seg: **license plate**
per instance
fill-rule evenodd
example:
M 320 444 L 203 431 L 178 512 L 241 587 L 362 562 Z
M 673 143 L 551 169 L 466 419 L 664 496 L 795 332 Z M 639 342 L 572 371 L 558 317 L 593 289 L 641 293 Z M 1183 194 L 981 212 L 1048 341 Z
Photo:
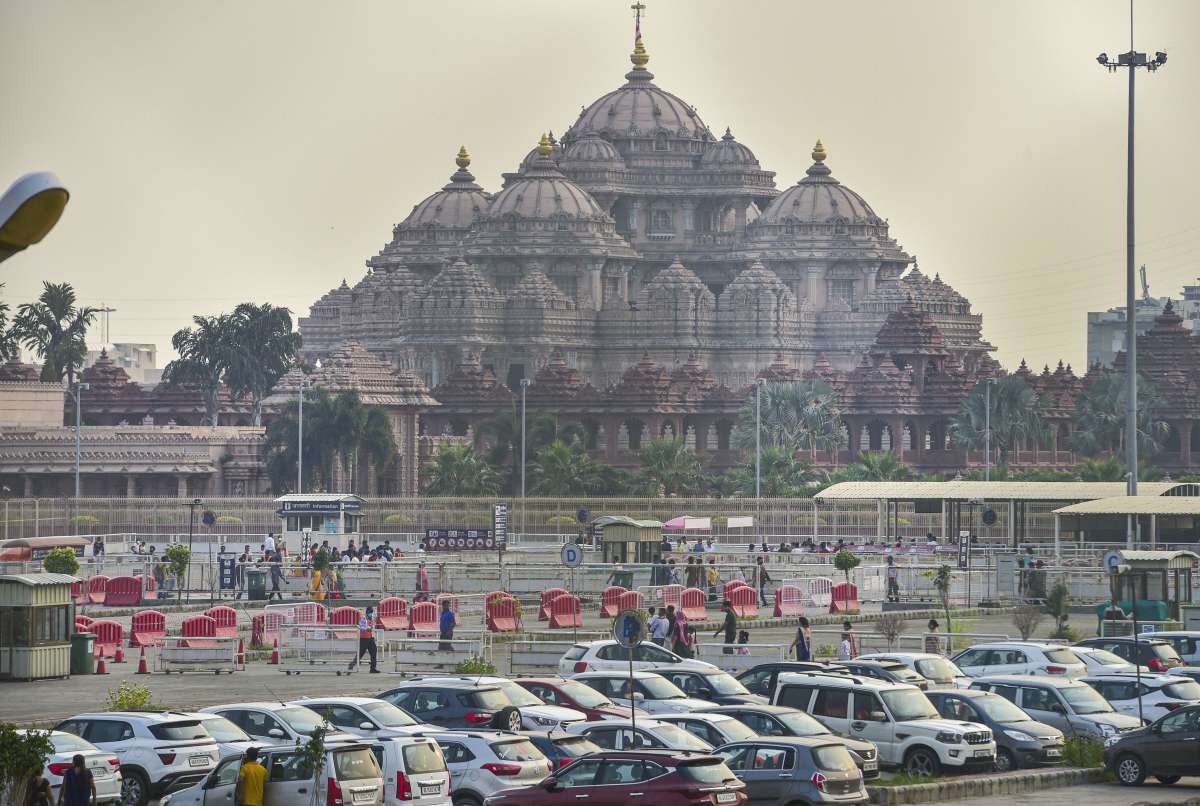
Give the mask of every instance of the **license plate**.
M 374 798 L 376 794 L 372 791 L 364 791 L 360 792 L 352 792 L 352 803 L 362 803 L 371 802 Z
M 190 767 L 202 767 L 209 766 L 211 762 L 211 758 L 206 755 L 194 755 L 189 758 Z
M 420 784 L 420 791 L 423 796 L 424 795 L 439 794 L 441 790 L 441 784 Z
M 993 754 L 991 750 L 976 750 L 973 754 L 973 758 L 990 758 Z
M 726 792 L 724 793 L 719 793 L 716 798 L 717 803 L 733 803 L 737 801 L 737 792 Z
M 878 770 L 878 760 L 869 760 L 863 762 L 863 768 L 864 772 L 869 772 Z
M 1062 748 L 1048 748 L 1044 751 L 1046 755 L 1052 757 L 1062 756 Z

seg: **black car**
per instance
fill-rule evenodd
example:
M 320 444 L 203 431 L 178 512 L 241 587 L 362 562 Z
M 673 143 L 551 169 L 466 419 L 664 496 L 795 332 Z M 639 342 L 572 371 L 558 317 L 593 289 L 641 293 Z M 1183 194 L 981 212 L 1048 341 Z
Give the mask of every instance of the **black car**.
M 1140 786 L 1148 775 L 1152 775 L 1163 784 L 1174 784 L 1183 776 L 1200 776 L 1200 705 L 1178 709 L 1147 726 L 1111 737 L 1106 741 L 1103 755 L 1106 768 L 1115 774 L 1120 784 L 1128 786 Z
M 490 728 L 518 731 L 522 728 L 521 715 L 501 689 L 493 685 L 481 684 L 465 680 L 444 680 L 435 682 L 414 681 L 403 684 L 375 696 L 405 710 L 418 721 L 451 729 L 464 730 Z
M 973 689 L 929 691 L 926 695 L 942 717 L 953 720 L 979 723 L 991 728 L 997 747 L 995 766 L 1000 771 L 1056 764 L 1063 762 L 1064 736 L 1061 730 L 1035 720 L 1006 698 L 994 693 Z
M 593 742 L 585 736 L 559 732 L 529 731 L 521 734 L 535 745 L 551 762 L 552 770 L 569 764 L 578 758 L 601 751 L 601 747 Z
M 734 717 L 762 737 L 793 736 L 801 737 L 834 738 L 834 734 L 821 723 L 806 713 L 797 709 L 773 705 L 727 705 L 705 710 L 704 714 L 722 714 Z M 866 779 L 879 776 L 879 766 L 877 749 L 873 743 L 854 738 L 838 737 L 837 741 L 849 748 Z
M 799 661 L 779 661 L 759 664 L 739 674 L 736 679 L 751 693 L 761 695 L 769 700 L 773 696 L 779 674 L 793 672 L 811 672 L 815 671 L 834 672 L 845 671 L 845 667 L 840 664 Z
M 890 682 L 914 685 L 923 691 L 927 690 L 930 682 L 923 676 L 903 663 L 892 661 L 866 660 L 840 661 L 840 665 L 853 674 Z
M 767 698 L 760 694 L 751 693 L 742 683 L 727 672 L 716 670 L 708 671 L 688 669 L 660 669 L 656 672 L 671 681 L 690 697 L 706 700 L 722 705 L 745 704 L 768 704 Z
M 1165 673 L 1176 667 L 1184 665 L 1182 660 L 1171 644 L 1161 639 L 1121 637 L 1087 639 L 1077 642 L 1077 646 L 1100 648 L 1117 655 L 1128 662 L 1147 667 L 1154 673 Z

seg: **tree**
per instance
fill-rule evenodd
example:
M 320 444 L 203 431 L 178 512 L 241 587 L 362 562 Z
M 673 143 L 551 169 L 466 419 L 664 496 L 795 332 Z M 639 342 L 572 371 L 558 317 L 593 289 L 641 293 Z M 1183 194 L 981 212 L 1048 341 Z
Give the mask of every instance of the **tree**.
M 10 326 L 9 319 L 10 308 L 7 302 L 0 300 L 0 362 L 5 361 L 19 357 L 20 342 L 15 326 Z M 4 288 L 4 284 L 0 283 L 0 289 Z
M 253 425 L 261 425 L 262 413 L 262 402 L 282 376 L 294 365 L 301 342 L 300 333 L 294 332 L 290 310 L 267 303 L 260 305 L 247 302 L 237 306 L 229 319 L 230 328 L 227 334 L 229 343 L 225 351 L 229 362 L 226 370 L 225 379 L 234 397 L 248 396 L 251 400 Z
M 511 492 L 519 491 L 520 466 L 522 451 L 521 415 L 518 403 L 481 422 L 475 430 L 474 444 L 477 451 L 486 450 L 489 461 L 496 466 L 508 465 L 506 488 Z M 562 423 L 555 414 L 545 411 L 527 411 L 525 426 L 525 452 L 527 458 L 537 455 L 541 450 L 556 440 L 567 441 L 577 439 L 582 445 L 587 437 L 585 430 L 577 423 Z
M 590 458 L 576 438 L 565 440 L 555 440 L 540 450 L 529 466 L 527 480 L 530 491 L 539 496 L 568 496 L 591 495 L 598 493 L 604 482 L 600 466 Z
M 182 600 L 182 593 L 186 583 L 186 577 L 191 558 L 191 550 L 185 545 L 177 543 L 167 546 L 162 557 L 168 566 L 171 573 L 175 578 L 178 590 L 178 599 Z
M 86 306 L 78 308 L 75 290 L 69 283 L 56 284 L 44 281 L 43 290 L 36 302 L 20 305 L 12 327 L 16 339 L 43 360 L 41 379 L 47 382 L 60 382 L 65 376 L 69 385 L 73 385 L 76 369 L 83 365 L 87 354 L 86 333 L 96 314 L 96 309 Z
M 219 391 L 226 372 L 235 359 L 235 349 L 233 345 L 234 323 L 228 313 L 215 316 L 193 316 L 194 328 L 185 328 L 176 332 L 172 338 L 172 345 L 180 357 L 168 363 L 163 372 L 163 381 L 169 386 L 190 386 L 199 388 L 203 394 L 207 419 L 212 426 L 218 425 L 219 411 Z
M 953 632 L 950 607 L 950 597 L 952 582 L 952 568 L 947 564 L 942 564 L 936 568 L 925 572 L 924 575 L 932 581 L 937 592 L 946 618 L 946 630 L 948 634 Z M 952 649 L 950 641 L 947 647 L 948 651 Z
M 1081 481 L 1094 482 L 1109 482 L 1122 481 L 1125 476 L 1124 466 L 1114 455 L 1101 458 L 1091 458 L 1085 459 L 1075 466 L 1075 472 Z
M 818 451 L 836 451 L 842 444 L 841 424 L 842 412 L 835 392 L 823 381 L 817 379 L 791 382 L 768 382 L 761 387 L 761 411 L 756 419 L 761 425 L 761 441 L 764 447 L 770 446 L 789 449 L 793 453 L 808 451 L 812 456 Z M 734 435 L 734 445 L 747 450 L 755 447 L 756 400 L 753 394 L 739 413 Z
M 809 463 L 798 460 L 792 448 L 772 445 L 762 448 L 761 455 L 760 483 L 762 495 L 768 497 L 795 497 L 806 494 L 808 485 L 819 480 L 819 476 Z M 752 451 L 743 464 L 731 471 L 719 482 L 724 495 L 738 497 L 753 497 L 755 493 L 755 460 Z
M 1067 639 L 1074 640 L 1071 630 L 1067 623 L 1069 618 L 1069 611 L 1071 598 L 1069 587 L 1061 578 L 1051 588 L 1047 595 L 1046 602 L 1046 610 L 1055 620 L 1055 630 L 1052 637 L 1058 639 Z
M 1047 436 L 1047 429 L 1042 416 L 1047 404 L 1040 400 L 1032 388 L 1019 375 L 1009 375 L 994 382 L 990 394 L 990 409 L 991 444 L 998 456 L 998 464 L 1008 465 L 1011 453 L 1022 443 L 1045 443 Z M 958 413 L 950 422 L 950 435 L 955 444 L 969 450 L 984 450 L 988 441 L 988 379 L 979 382 L 963 400 Z
M 1074 429 L 1068 439 L 1068 447 L 1086 456 L 1096 456 L 1104 453 L 1117 455 L 1124 468 L 1125 443 L 1126 383 L 1124 375 L 1110 370 L 1101 372 L 1075 399 Z M 1158 451 L 1169 432 L 1168 426 L 1154 415 L 1158 402 L 1152 386 L 1140 375 L 1137 380 L 1138 395 L 1137 434 L 1139 453 L 1150 457 Z
M 1016 609 L 1012 616 L 1012 622 L 1021 636 L 1021 640 L 1026 641 L 1033 635 L 1043 619 L 1044 613 L 1037 605 L 1024 605 Z
M 855 462 L 838 471 L 836 475 L 840 480 L 861 481 L 880 481 L 903 480 L 910 478 L 914 473 L 910 467 L 899 462 L 891 452 L 865 452 L 860 453 Z
M 846 581 L 846 596 L 843 609 L 848 611 L 849 603 L 849 591 L 851 571 L 862 563 L 860 558 L 852 552 L 846 549 L 841 549 L 834 555 L 833 562 L 835 568 L 844 573 Z
M 688 448 L 684 440 L 678 437 L 665 437 L 645 442 L 637 453 L 642 464 L 638 476 L 647 493 L 653 495 L 674 496 L 685 495 L 695 492 L 703 479 L 701 462 L 696 452 Z
M 46 572 L 73 576 L 79 571 L 79 562 L 73 550 L 69 548 L 59 547 L 50 550 L 43 560 L 43 567 Z
M 469 446 L 450 445 L 440 448 L 431 463 L 423 467 L 421 473 L 424 484 L 424 494 L 431 496 L 477 497 L 482 496 L 494 496 L 500 493 L 502 478 L 498 469 Z
M 42 773 L 47 759 L 55 752 L 47 732 L 19 729 L 12 723 L 0 723 L 0 802 L 15 804 L 26 802 L 27 785 L 32 775 Z

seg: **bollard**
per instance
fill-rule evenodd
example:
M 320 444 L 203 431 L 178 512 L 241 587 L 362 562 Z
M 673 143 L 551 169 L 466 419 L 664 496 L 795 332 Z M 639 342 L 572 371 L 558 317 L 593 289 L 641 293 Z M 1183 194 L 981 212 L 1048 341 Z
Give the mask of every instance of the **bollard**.
M 95 674 L 102 675 L 107 674 L 107 670 L 105 660 L 102 654 L 98 659 L 96 665 L 95 670 Z
M 275 638 L 274 640 L 271 658 L 269 663 L 272 665 L 277 665 L 280 663 L 279 650 L 278 638 Z
M 146 648 L 142 645 L 136 674 L 149 674 L 145 650 Z
M 239 638 L 239 641 L 236 659 L 236 666 L 245 666 L 244 639 Z

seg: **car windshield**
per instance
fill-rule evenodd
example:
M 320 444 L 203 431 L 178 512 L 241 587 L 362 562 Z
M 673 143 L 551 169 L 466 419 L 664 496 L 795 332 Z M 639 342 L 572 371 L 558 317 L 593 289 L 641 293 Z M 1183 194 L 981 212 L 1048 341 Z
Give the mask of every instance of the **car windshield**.
M 567 757 L 576 758 L 581 757 L 595 752 L 599 752 L 603 749 L 585 737 L 579 736 L 573 736 L 562 738 L 555 738 L 552 740 L 555 747 Z
M 274 712 L 275 716 L 281 719 L 298 734 L 311 735 L 317 728 L 324 727 L 332 732 L 332 727 L 313 711 L 305 707 L 297 706 L 284 708 Z
M 1174 699 L 1189 700 L 1200 700 L 1200 683 L 1193 680 L 1187 680 L 1189 681 L 1173 683 L 1163 687 L 1163 692 Z
M 679 776 L 685 780 L 690 782 L 713 785 L 735 780 L 735 776 L 722 759 L 702 759 L 694 761 L 683 761 L 675 768 Z
M 1166 643 L 1150 645 L 1150 652 L 1151 656 L 1169 664 L 1183 665 L 1179 655 L 1171 645 Z
M 504 680 L 506 681 L 495 684 L 501 689 L 512 705 L 518 707 L 541 706 L 546 704 L 527 690 L 512 681 Z
M 918 683 L 925 679 L 922 675 L 902 664 L 890 665 L 884 667 L 886 671 L 892 674 L 899 680 L 903 682 Z
M 364 704 L 362 708 L 370 717 L 383 727 L 405 727 L 418 724 L 409 714 L 391 703 L 382 701 Z
M 474 701 L 477 707 L 490 710 L 498 710 L 510 705 L 508 698 L 499 688 L 488 688 L 486 689 L 480 689 L 473 692 L 474 697 Z
M 799 736 L 808 736 L 825 735 L 831 733 L 828 729 L 814 718 L 803 712 L 775 713 L 775 718 L 782 722 L 792 735 Z
M 1097 692 L 1088 685 L 1084 684 L 1077 686 L 1069 686 L 1061 688 L 1059 692 L 1076 714 L 1112 713 L 1114 710 L 1108 702 Z
M 943 658 L 916 659 L 915 665 L 918 672 L 927 679 L 939 683 L 951 683 L 956 678 L 966 676 L 953 662 Z
M 1050 663 L 1058 664 L 1077 665 L 1082 662 L 1067 648 L 1058 648 L 1056 649 L 1048 649 L 1044 651 L 1045 656 Z
M 373 753 L 366 747 L 360 747 L 334 751 L 333 756 L 335 774 L 339 781 L 361 780 L 380 777 L 381 773 Z
M 715 726 L 720 733 L 727 737 L 727 741 L 739 741 L 756 737 L 757 733 L 740 721 L 731 717 L 717 719 Z
M 1026 713 L 1007 699 L 999 695 L 990 693 L 986 695 L 965 700 L 986 716 L 995 721 L 1003 723 L 1023 722 L 1032 721 Z
M 55 733 L 50 736 L 50 741 L 56 753 L 64 753 L 91 752 L 97 750 L 95 746 L 83 739 L 72 734 L 62 733 Z
M 497 757 L 504 761 L 530 761 L 545 760 L 545 756 L 533 743 L 526 739 L 494 743 L 491 748 Z
M 730 695 L 746 695 L 750 693 L 743 684 L 731 675 L 725 672 L 717 672 L 704 675 L 705 679 L 709 684 L 717 695 L 729 696 Z
M 403 755 L 406 768 L 410 774 L 423 774 L 446 770 L 446 766 L 437 744 L 431 741 L 424 741 L 403 747 Z
M 650 675 L 637 679 L 637 685 L 647 698 L 652 700 L 681 699 L 686 698 L 686 694 L 671 682 L 657 675 Z
M 154 737 L 161 740 L 176 741 L 204 739 L 211 737 L 199 720 L 171 722 L 149 725 L 149 730 Z
M 713 750 L 711 745 L 673 724 L 665 723 L 653 730 L 659 739 L 673 749 L 680 750 L 691 750 L 705 752 Z
M 558 684 L 558 688 L 571 700 L 584 708 L 599 708 L 612 707 L 613 703 L 602 694 L 589 686 L 576 681 L 564 681 Z
M 918 689 L 907 688 L 882 691 L 881 696 L 896 722 L 903 722 L 938 718 L 939 714 L 927 697 Z
M 850 772 L 857 768 L 857 764 L 843 745 L 827 745 L 813 748 L 811 752 L 816 765 L 820 769 L 828 771 Z
M 1085 660 L 1085 656 L 1090 656 L 1093 661 L 1102 665 L 1116 665 L 1125 666 L 1129 663 L 1115 654 L 1103 649 L 1094 648 L 1084 652 L 1076 652 L 1075 654 L 1079 655 L 1081 660 Z
M 203 720 L 204 727 L 211 736 L 218 742 L 224 743 L 233 742 L 250 742 L 254 740 L 240 728 L 229 720 L 223 717 L 216 717 Z

